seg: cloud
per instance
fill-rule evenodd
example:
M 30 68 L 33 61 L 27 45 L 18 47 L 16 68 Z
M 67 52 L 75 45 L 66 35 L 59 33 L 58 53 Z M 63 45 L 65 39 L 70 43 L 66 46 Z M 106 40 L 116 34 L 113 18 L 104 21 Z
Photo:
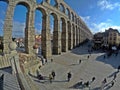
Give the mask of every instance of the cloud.
M 94 23 L 91 24 L 92 28 L 92 30 L 95 34 L 97 32 L 101 32 L 105 31 L 105 29 L 111 26 L 110 23 L 102 22 L 98 24 Z
M 13 37 L 24 37 L 25 25 L 25 23 L 17 22 L 19 21 L 13 21 L 13 27 L 12 31 Z M 2 36 L 3 33 L 3 31 L 4 27 L 3 29 L 4 25 L 4 22 L 1 18 L 0 20 L 0 33 Z
M 111 28 L 116 29 L 118 29 L 119 33 L 120 31 L 120 26 L 114 25 L 113 25 L 109 22 L 103 22 L 96 24 L 97 23 L 93 23 L 92 22 L 91 27 L 90 29 L 91 29 L 93 33 L 99 32 L 103 32 L 107 29 Z
M 41 32 L 42 27 L 42 23 L 35 23 L 35 34 L 40 34 Z
M 13 24 L 13 32 L 12 30 L 13 37 L 24 37 L 25 27 L 25 23 L 17 22 L 19 21 L 14 21 Z
M 35 34 L 41 34 L 41 29 L 35 28 Z
M 84 16 L 86 17 L 79 16 L 84 20 L 82 21 L 88 22 L 90 20 L 90 16 Z
M 107 10 L 112 10 L 116 8 L 118 8 L 120 11 L 120 3 L 119 2 L 113 3 L 112 3 L 107 0 L 99 0 L 97 4 L 101 9 L 102 10 L 109 9 Z
M 120 33 L 120 26 L 115 25 L 111 24 L 114 22 L 110 19 L 107 19 L 106 21 L 98 23 L 96 23 L 92 21 L 91 22 L 91 17 L 89 16 L 84 16 L 86 17 L 80 16 L 87 25 L 93 34 L 99 32 L 103 32 L 107 29 L 111 28 L 115 29 L 119 29 L 118 30 Z

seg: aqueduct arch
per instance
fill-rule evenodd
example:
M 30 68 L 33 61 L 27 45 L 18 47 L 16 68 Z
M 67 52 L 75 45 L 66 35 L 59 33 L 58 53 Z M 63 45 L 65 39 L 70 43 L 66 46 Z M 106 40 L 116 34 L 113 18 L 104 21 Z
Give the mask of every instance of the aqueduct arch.
M 0 0 L 8 3 L 8 5 L 4 26 L 4 53 L 8 53 L 10 52 L 9 45 L 12 41 L 12 36 L 13 20 L 14 10 L 17 4 L 18 5 L 24 5 L 28 10 L 26 22 L 25 35 L 25 47 L 26 53 L 30 54 L 34 54 L 33 49 L 34 51 L 33 47 L 35 39 L 35 30 L 34 25 L 35 11 L 36 9 L 41 11 L 43 15 L 42 20 L 42 55 L 46 58 L 48 59 L 51 58 L 52 54 L 51 47 L 51 43 L 50 24 L 50 14 L 51 14 L 55 17 L 54 22 L 53 41 L 53 53 L 56 54 L 60 54 L 61 52 L 65 52 L 69 50 L 67 49 L 71 49 L 77 45 L 83 42 L 83 41 L 92 37 L 92 33 L 91 32 L 86 25 L 78 15 L 63 1 L 65 0 L 54 0 L 56 1 L 56 5 L 54 6 L 50 5 L 50 0 L 45 0 L 40 4 L 37 3 L 36 0 Z M 64 12 L 61 12 L 60 9 L 60 5 L 63 5 L 64 9 Z M 60 20 L 62 20 L 62 32 L 60 32 Z M 68 14 L 67 16 L 65 12 L 67 8 L 68 12 Z

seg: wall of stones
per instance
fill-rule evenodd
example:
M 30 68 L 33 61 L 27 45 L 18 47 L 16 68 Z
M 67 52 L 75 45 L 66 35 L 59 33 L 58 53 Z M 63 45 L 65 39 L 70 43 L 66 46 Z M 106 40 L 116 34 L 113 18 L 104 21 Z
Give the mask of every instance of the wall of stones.
M 12 34 L 13 22 L 14 10 L 17 5 L 23 5 L 28 9 L 28 13 L 26 15 L 26 19 L 25 38 L 25 49 L 26 53 L 31 54 L 35 54 L 33 49 L 33 45 L 35 44 L 34 40 L 35 34 L 35 28 L 34 24 L 35 14 L 35 10 L 39 10 L 41 11 L 43 15 L 42 22 L 42 54 L 45 58 L 49 59 L 52 57 L 52 53 L 57 54 L 59 54 L 63 52 L 67 52 L 68 50 L 72 49 L 81 43 L 85 40 L 90 38 L 92 37 L 92 33 L 91 32 L 87 26 L 79 16 L 63 1 L 65 0 L 56 0 L 56 5 L 54 6 L 50 5 L 50 0 L 47 0 L 43 2 L 40 4 L 36 3 L 36 0 L 3 0 L 1 1 L 6 1 L 8 4 L 4 26 L 4 53 L 9 53 L 10 51 L 9 47 L 9 43 L 12 42 Z M 54 24 L 53 39 L 53 49 L 51 49 L 51 42 L 50 25 L 50 15 L 53 15 L 55 20 L 54 19 L 55 26 Z M 60 31 L 60 21 L 62 21 L 62 31 Z M 63 10 L 61 10 L 61 7 L 63 7 Z M 69 13 L 66 13 L 67 12 Z

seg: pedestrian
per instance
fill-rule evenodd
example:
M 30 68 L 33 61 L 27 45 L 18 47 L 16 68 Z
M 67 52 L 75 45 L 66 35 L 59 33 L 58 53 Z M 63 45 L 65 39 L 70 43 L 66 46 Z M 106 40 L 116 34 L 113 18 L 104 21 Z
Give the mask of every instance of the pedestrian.
M 2 41 L 0 41 L 0 49 L 2 50 L 2 54 L 3 52 L 4 46 Z
M 94 76 L 92 79 L 92 83 L 95 79 L 95 78 Z
M 106 78 L 104 78 L 103 82 L 102 80 L 101 90 L 103 90 L 104 87 L 107 82 Z
M 51 74 L 52 74 L 53 80 L 54 80 L 56 75 L 54 69 Z
M 111 87 L 113 87 L 114 83 L 114 81 L 111 82 Z
M 89 60 L 89 55 L 87 57 Z
M 86 87 L 89 87 L 89 81 L 86 82 Z
M 2 80 L 3 82 L 4 78 L 4 74 L 1 74 L 0 78 L 0 82 Z
M 81 64 L 81 58 L 79 61 L 79 64 Z
M 46 60 L 47 59 L 43 58 L 43 66 L 45 64 Z
M 115 72 L 113 79 L 115 81 L 117 80 L 115 80 L 117 76 L 117 75 Z
M 53 62 L 53 59 L 51 59 L 51 62 Z
M 45 61 L 46 64 L 48 62 L 46 58 Z
M 118 67 L 118 73 L 120 70 L 120 64 Z
M 69 72 L 67 76 L 68 80 L 68 82 L 69 82 L 72 76 L 71 72 Z
M 53 80 L 52 74 L 49 74 L 49 80 L 51 84 L 52 82 L 52 78 Z
M 107 83 L 107 79 L 105 77 L 103 81 L 104 84 Z

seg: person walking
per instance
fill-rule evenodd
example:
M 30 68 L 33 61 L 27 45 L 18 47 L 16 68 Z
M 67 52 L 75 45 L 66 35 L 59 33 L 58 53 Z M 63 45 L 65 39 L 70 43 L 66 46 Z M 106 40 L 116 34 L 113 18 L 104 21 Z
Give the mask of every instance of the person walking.
M 79 64 L 81 64 L 81 58 L 79 61 Z
M 53 59 L 51 59 L 51 62 L 53 62 Z
M 120 70 L 120 64 L 118 67 L 118 73 Z
M 92 82 L 97 78 L 93 77 L 92 80 Z
M 68 72 L 67 79 L 68 77 L 68 82 L 69 82 L 72 76 L 71 72 Z
M 113 87 L 114 83 L 114 81 L 111 82 L 111 87 Z
M 51 84 L 52 82 L 52 78 L 53 80 L 52 74 L 49 74 L 49 80 Z
M 115 72 L 113 79 L 113 81 L 117 81 L 115 80 L 117 76 L 117 75 Z
M 52 74 L 53 80 L 54 80 L 56 75 L 54 69 L 51 74 Z
M 103 82 L 102 80 L 101 90 L 104 90 L 102 89 L 106 86 L 105 85 L 107 82 L 106 78 L 104 78 Z
M 89 55 L 87 57 L 89 60 Z

